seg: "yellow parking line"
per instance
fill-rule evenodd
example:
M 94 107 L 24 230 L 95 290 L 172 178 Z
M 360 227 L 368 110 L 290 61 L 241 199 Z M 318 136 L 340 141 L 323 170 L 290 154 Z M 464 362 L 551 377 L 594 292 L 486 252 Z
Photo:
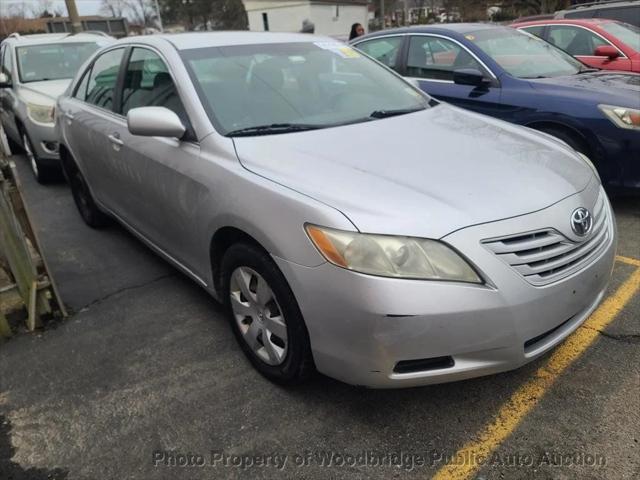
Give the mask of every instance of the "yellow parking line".
M 464 445 L 434 476 L 434 480 L 465 480 L 471 478 L 481 467 L 484 459 L 490 459 L 492 454 L 515 429 L 523 419 L 535 406 L 564 370 L 575 360 L 597 339 L 599 332 L 611 322 L 640 289 L 640 267 L 617 289 L 614 294 L 607 298 L 585 323 L 570 336 L 555 350 L 546 364 L 539 369 L 530 380 L 516 390 L 512 395 L 501 407 L 495 419 L 478 435 L 477 439 Z
M 616 257 L 616 261 L 623 263 L 640 267 L 640 259 L 636 259 L 634 258 L 617 255 Z

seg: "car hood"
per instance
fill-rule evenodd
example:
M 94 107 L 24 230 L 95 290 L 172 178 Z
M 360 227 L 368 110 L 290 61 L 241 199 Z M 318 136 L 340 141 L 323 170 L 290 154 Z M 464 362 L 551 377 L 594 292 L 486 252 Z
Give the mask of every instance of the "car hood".
M 57 80 L 51 80 L 35 82 L 29 82 L 20 86 L 21 94 L 26 97 L 31 97 L 28 101 L 34 101 L 30 99 L 41 99 L 44 97 L 54 103 L 57 98 L 64 93 L 71 82 L 71 79 L 59 79 Z
M 575 93 L 590 99 L 597 103 L 608 102 L 618 102 L 617 105 L 633 107 L 640 105 L 640 74 L 624 72 L 615 72 L 599 71 L 601 72 L 586 73 L 575 75 L 543 79 L 530 80 L 531 85 L 537 89 L 547 89 L 559 95 L 565 95 L 568 89 Z
M 585 188 L 593 176 L 591 169 L 566 145 L 546 135 L 447 105 L 443 104 L 421 112 L 346 126 L 289 134 L 233 138 L 239 159 L 246 169 L 314 198 L 339 210 L 362 232 L 441 238 L 450 232 L 467 226 L 525 214 L 545 208 Z

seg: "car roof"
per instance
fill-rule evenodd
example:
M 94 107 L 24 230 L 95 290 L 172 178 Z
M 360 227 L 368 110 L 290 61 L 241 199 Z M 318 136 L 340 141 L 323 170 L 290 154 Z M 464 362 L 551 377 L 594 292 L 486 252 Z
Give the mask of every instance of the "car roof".
M 158 34 L 145 36 L 129 37 L 119 40 L 118 43 L 143 43 L 154 45 L 167 40 L 178 50 L 185 50 L 206 47 L 214 47 L 240 45 L 311 42 L 338 42 L 334 38 L 298 33 L 259 32 L 241 31 L 220 31 L 218 32 L 190 32 L 170 34 Z
M 552 24 L 570 24 L 586 26 L 592 25 L 591 26 L 600 24 L 611 23 L 622 23 L 618 21 L 610 19 L 575 19 L 563 18 L 559 19 L 553 18 L 555 19 L 542 20 L 515 22 L 509 25 L 512 26 L 541 25 Z
M 403 27 L 378 31 L 358 38 L 352 42 L 356 43 L 366 39 L 395 34 L 422 33 L 452 33 L 464 35 L 464 34 L 486 30 L 510 28 L 510 26 L 490 23 L 451 23 L 447 24 L 426 25 Z
M 7 37 L 3 42 L 8 41 L 16 45 L 36 45 L 47 44 L 52 42 L 59 43 L 72 43 L 96 41 L 108 39 L 109 40 L 114 40 L 112 37 L 88 32 L 82 32 L 77 34 L 62 33 L 46 34 L 37 34 L 23 35 L 13 34 Z

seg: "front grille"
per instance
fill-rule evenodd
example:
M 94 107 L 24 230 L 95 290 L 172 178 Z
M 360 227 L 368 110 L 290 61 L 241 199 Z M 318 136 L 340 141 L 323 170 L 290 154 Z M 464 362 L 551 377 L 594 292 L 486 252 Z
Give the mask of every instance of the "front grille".
M 494 239 L 483 240 L 483 244 L 524 277 L 527 281 L 536 286 L 545 285 L 561 279 L 579 270 L 588 264 L 602 252 L 611 241 L 611 221 L 605 194 L 601 191 L 593 211 L 594 223 L 591 233 L 585 240 L 576 242 L 567 238 L 556 230 L 551 228 Z

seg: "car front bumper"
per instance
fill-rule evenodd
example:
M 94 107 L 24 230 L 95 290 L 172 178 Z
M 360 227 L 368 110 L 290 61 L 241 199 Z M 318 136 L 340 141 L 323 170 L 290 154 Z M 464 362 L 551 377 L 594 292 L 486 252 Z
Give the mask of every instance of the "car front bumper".
M 37 123 L 27 119 L 24 124 L 28 135 L 31 141 L 37 157 L 44 165 L 51 166 L 59 165 L 59 145 L 54 123 L 50 125 Z
M 616 245 L 615 223 L 608 202 L 610 236 L 597 255 L 578 271 L 560 280 L 544 286 L 534 286 L 482 244 L 480 240 L 510 232 L 523 232 L 548 227 L 550 220 L 567 217 L 581 203 L 580 196 L 574 196 L 542 211 L 525 216 L 463 229 L 443 239 L 472 260 L 488 281 L 486 285 L 385 278 L 359 274 L 326 263 L 317 267 L 306 267 L 275 258 L 287 278 L 298 301 L 308 329 L 315 363 L 320 372 L 351 384 L 380 388 L 406 387 L 454 381 L 514 369 L 540 356 L 559 343 L 583 323 L 603 298 L 614 264 Z M 398 372 L 398 362 L 442 358 L 452 358 L 452 365 L 402 373 Z

